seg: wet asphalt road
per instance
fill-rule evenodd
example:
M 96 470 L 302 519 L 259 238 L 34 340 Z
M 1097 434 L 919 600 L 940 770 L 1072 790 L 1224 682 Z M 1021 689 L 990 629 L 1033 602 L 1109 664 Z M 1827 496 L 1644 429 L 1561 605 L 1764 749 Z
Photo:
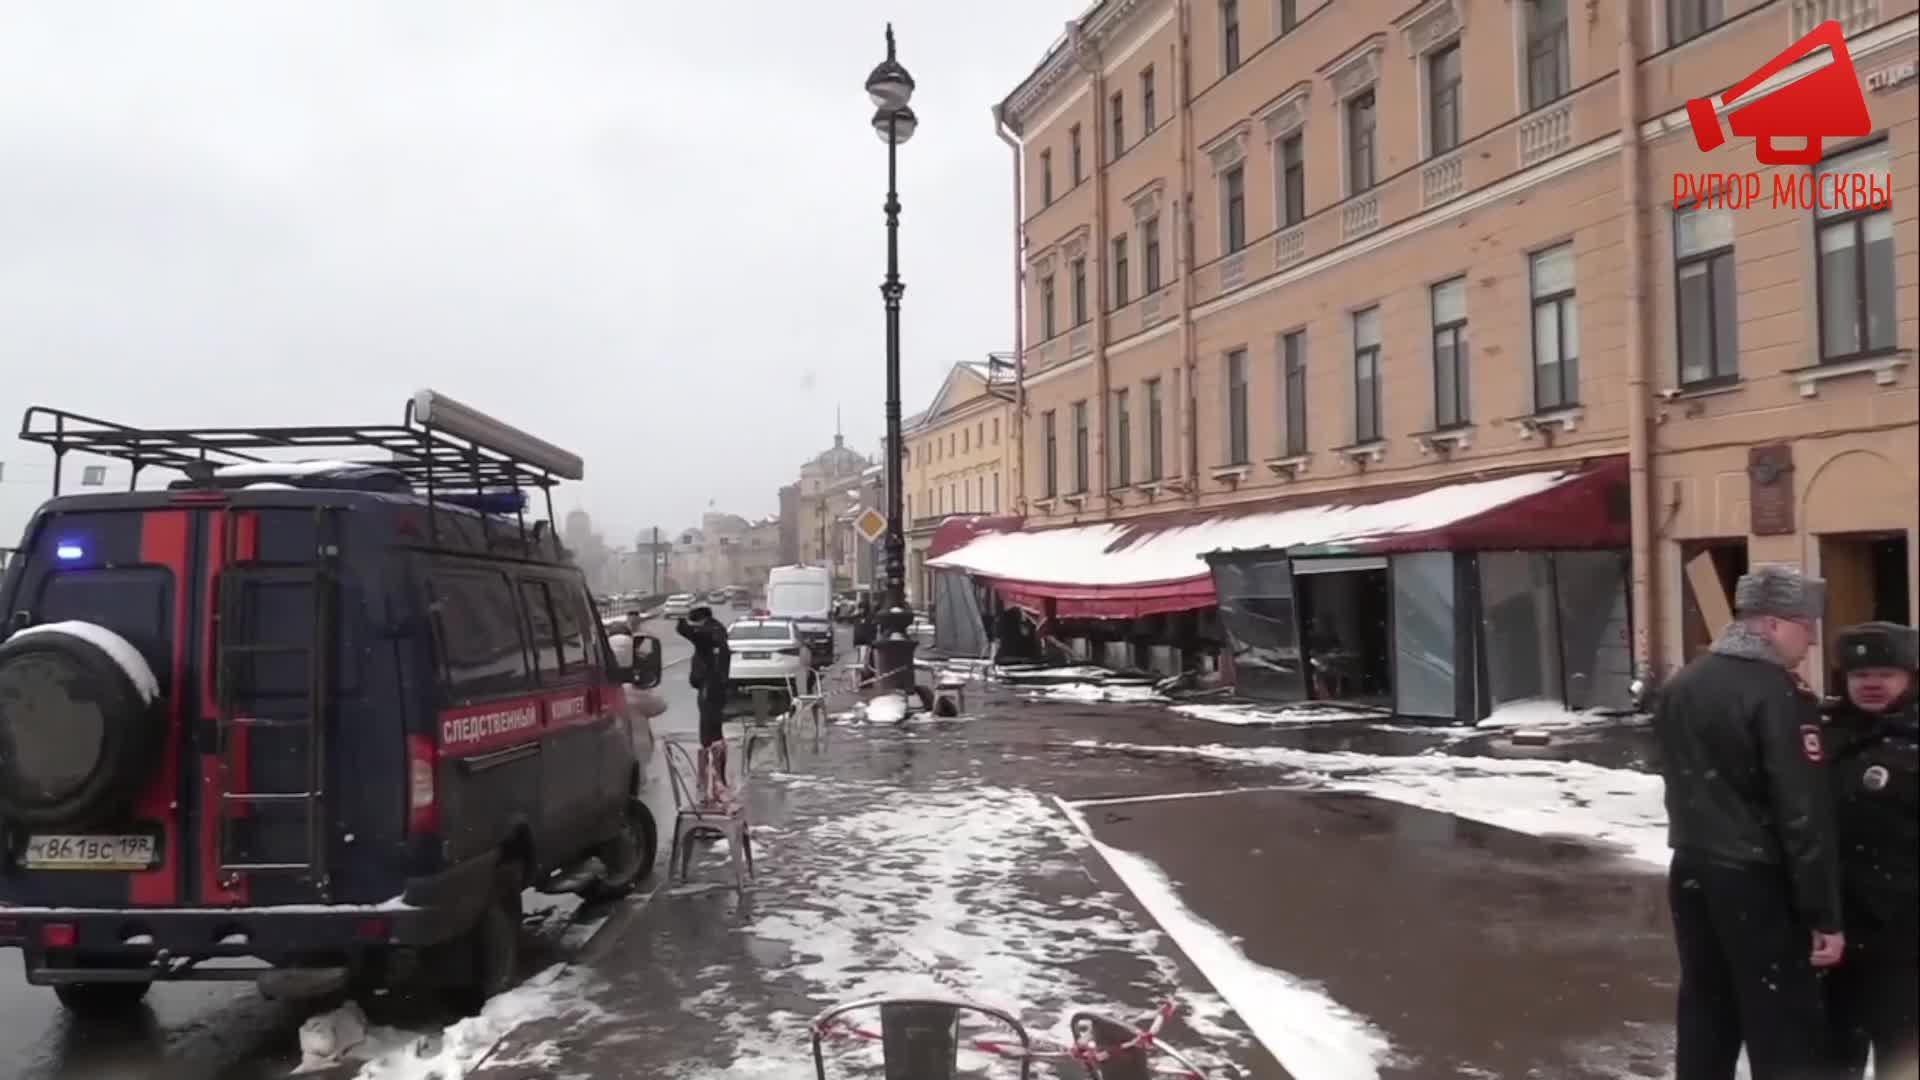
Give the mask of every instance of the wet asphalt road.
M 107 1080 L 163 1078 L 186 1080 L 253 1080 L 257 1077 L 283 1077 L 298 1061 L 298 1025 L 317 1009 L 333 1004 L 330 998 L 269 1001 L 251 983 L 159 983 L 148 996 L 147 1007 L 124 1023 L 78 1022 L 64 1012 L 50 990 L 25 984 L 18 949 L 0 949 L 0 1080 Z M 656 731 L 695 727 L 684 664 L 690 650 L 667 623 L 655 622 L 646 631 L 660 637 L 667 666 L 660 690 L 670 702 L 669 713 L 655 720 Z M 430 1010 L 411 1010 L 397 1021 L 402 1026 L 436 1030 L 449 1019 Z M 559 957 L 537 934 L 526 962 L 531 967 Z M 669 813 L 671 798 L 657 782 L 650 796 L 658 813 Z M 553 902 L 530 895 L 529 904 Z

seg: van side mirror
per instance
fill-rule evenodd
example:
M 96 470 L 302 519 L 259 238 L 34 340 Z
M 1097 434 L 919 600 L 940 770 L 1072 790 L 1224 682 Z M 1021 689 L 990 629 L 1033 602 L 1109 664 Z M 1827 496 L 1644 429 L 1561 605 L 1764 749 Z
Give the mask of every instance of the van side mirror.
M 659 640 L 651 635 L 639 635 L 632 638 L 632 661 L 629 667 L 631 684 L 642 689 L 650 689 L 659 685 L 662 678 L 663 656 Z

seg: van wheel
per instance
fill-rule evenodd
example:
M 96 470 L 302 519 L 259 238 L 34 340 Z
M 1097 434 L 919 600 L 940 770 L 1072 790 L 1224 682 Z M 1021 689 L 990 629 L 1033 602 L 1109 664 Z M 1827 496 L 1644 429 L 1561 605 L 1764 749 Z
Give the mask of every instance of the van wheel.
M 455 942 L 457 958 L 454 983 L 447 991 L 448 1002 L 463 1013 L 477 1013 L 489 999 L 511 988 L 517 978 L 522 917 L 522 877 L 516 864 L 502 864 L 495 874 L 494 893 L 474 926 Z
M 652 874 L 657 858 L 658 829 L 650 809 L 639 798 L 629 798 L 626 805 L 623 824 L 619 834 L 601 849 L 600 858 L 609 871 L 606 876 L 588 885 L 580 894 L 589 903 L 611 902 L 631 894 L 638 884 Z
M 69 983 L 55 985 L 54 992 L 61 1004 L 69 1011 L 81 1017 L 121 1017 L 139 1006 L 150 990 L 151 982 Z

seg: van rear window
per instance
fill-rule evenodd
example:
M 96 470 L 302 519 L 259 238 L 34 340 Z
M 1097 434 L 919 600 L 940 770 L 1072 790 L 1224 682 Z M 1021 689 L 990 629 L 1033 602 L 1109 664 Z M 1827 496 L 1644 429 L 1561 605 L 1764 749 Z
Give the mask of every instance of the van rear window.
M 172 644 L 172 573 L 160 567 L 134 567 L 130 568 L 100 568 L 57 571 L 44 578 L 39 597 L 33 606 L 37 620 L 42 623 L 76 620 L 98 624 L 119 634 L 138 649 L 164 687 L 170 671 Z
M 459 699 L 524 692 L 531 688 L 532 680 L 513 591 L 505 575 L 492 572 L 436 569 L 429 574 L 435 640 L 442 668 L 443 683 L 450 698 Z

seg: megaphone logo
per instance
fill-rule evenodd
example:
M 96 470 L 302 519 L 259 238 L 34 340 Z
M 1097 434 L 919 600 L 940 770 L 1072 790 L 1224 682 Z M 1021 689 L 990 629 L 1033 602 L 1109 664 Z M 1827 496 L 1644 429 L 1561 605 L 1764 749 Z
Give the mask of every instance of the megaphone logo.
M 1853 138 L 1871 134 L 1871 122 L 1840 22 L 1834 19 L 1821 24 L 1717 98 L 1718 107 L 1733 109 L 1727 120 L 1733 135 L 1755 138 L 1757 161 L 1769 165 L 1811 165 L 1820 161 L 1823 138 Z M 1715 97 L 1688 99 L 1685 110 L 1698 147 L 1702 152 L 1712 151 L 1726 140 L 1719 123 Z M 1825 46 L 1833 57 L 1826 66 L 1790 84 L 1736 106 L 1766 80 Z M 1804 139 L 1804 145 L 1797 149 L 1776 146 L 1777 139 Z

